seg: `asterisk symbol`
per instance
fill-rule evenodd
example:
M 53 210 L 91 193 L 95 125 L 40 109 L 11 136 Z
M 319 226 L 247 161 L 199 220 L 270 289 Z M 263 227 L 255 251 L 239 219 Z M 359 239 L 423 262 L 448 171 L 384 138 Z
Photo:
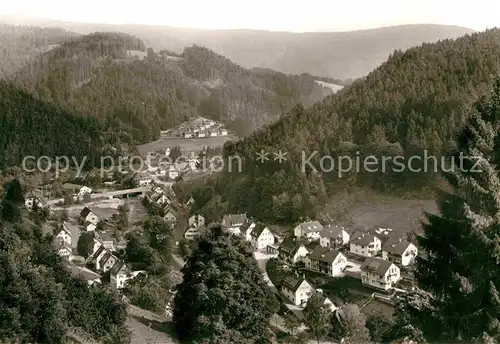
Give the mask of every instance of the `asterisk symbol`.
M 280 150 L 279 149 L 278 153 L 274 153 L 275 157 L 274 160 L 279 162 L 280 163 L 287 160 L 287 158 L 285 157 L 288 153 L 287 152 L 283 152 Z
M 263 163 L 267 160 L 269 160 L 268 153 L 263 150 L 261 150 L 260 153 L 258 151 L 257 156 L 257 161 L 261 161 L 259 162 Z

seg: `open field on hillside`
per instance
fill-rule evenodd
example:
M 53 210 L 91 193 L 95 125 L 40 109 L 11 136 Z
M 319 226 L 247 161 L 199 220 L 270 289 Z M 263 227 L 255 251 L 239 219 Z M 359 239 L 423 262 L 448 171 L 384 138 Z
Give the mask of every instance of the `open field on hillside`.
M 348 210 L 344 216 L 344 223 L 351 228 L 367 229 L 386 228 L 390 228 L 394 231 L 402 234 L 421 230 L 421 221 L 424 217 L 424 211 L 435 213 L 437 212 L 437 206 L 434 200 L 407 200 L 395 199 L 392 200 L 354 205 Z
M 150 152 L 154 152 L 161 149 L 171 148 L 177 146 L 179 146 L 183 154 L 187 154 L 191 152 L 197 152 L 201 150 L 205 147 L 215 148 L 223 146 L 226 142 L 237 139 L 235 136 L 230 135 L 226 136 L 222 136 L 203 138 L 187 138 L 163 139 L 138 146 L 139 153 L 143 156 L 145 156 Z

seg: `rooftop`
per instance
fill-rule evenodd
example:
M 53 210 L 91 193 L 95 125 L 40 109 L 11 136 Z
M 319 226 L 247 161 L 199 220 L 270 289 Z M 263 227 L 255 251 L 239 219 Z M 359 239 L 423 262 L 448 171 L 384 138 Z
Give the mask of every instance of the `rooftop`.
M 393 264 L 391 261 L 385 260 L 378 258 L 367 258 L 363 263 L 360 268 L 363 271 L 374 273 L 380 276 L 386 275 L 385 274 Z

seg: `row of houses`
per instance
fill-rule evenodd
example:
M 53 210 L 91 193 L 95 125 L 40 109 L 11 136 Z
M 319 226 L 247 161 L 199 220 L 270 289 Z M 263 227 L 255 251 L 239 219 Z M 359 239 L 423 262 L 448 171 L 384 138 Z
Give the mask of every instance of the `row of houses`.
M 176 226 L 178 222 L 181 205 L 177 203 L 175 195 L 169 187 L 167 192 L 165 189 L 158 185 L 154 183 L 151 186 L 151 190 L 147 192 L 145 196 L 147 201 L 149 205 L 155 207 L 160 210 L 164 220 L 171 225 L 172 228 Z
M 348 254 L 363 262 L 359 266 L 361 283 L 380 289 L 389 290 L 400 280 L 400 266 L 407 266 L 413 263 L 418 251 L 415 245 L 401 238 L 387 236 L 386 230 L 376 233 L 356 231 L 350 231 L 340 226 L 329 224 L 324 225 L 317 221 L 309 221 L 298 224 L 293 230 L 294 235 L 283 239 L 275 235 L 269 227 L 255 222 L 247 218 L 246 214 L 232 214 L 223 216 L 222 225 L 224 229 L 249 241 L 255 250 L 265 250 L 271 253 L 277 253 L 279 258 L 285 262 L 291 264 L 303 263 L 306 269 L 316 271 L 331 276 L 341 276 L 349 264 L 356 265 L 355 261 L 349 263 Z
M 87 280 L 91 284 L 100 279 L 100 274 L 104 274 L 110 271 L 110 279 L 112 286 L 118 289 L 122 289 L 126 286 L 126 282 L 134 278 L 144 271 L 133 271 L 121 260 L 114 254 L 117 248 L 115 241 L 112 237 L 111 233 L 101 232 L 94 232 L 94 243 L 92 253 L 86 260 L 94 263 L 96 272 L 86 269 L 85 270 L 79 269 L 71 264 L 71 259 L 77 255 L 76 248 L 80 233 L 77 229 L 78 227 L 71 227 L 68 223 L 64 222 L 60 228 L 56 233 L 55 238 L 55 243 L 58 247 L 58 254 L 67 261 L 73 272 L 78 270 L 84 276 L 80 276 Z M 94 276 L 92 279 L 87 276 Z

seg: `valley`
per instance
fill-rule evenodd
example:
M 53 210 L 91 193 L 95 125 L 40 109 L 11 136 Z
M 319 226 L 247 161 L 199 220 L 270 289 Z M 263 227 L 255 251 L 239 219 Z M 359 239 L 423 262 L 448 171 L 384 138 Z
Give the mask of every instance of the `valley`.
M 237 344 L 278 343 L 422 344 L 429 343 L 490 344 L 486 339 L 500 340 L 499 199 L 500 185 L 498 144 L 500 140 L 500 28 L 479 32 L 459 26 L 414 24 L 348 32 L 293 33 L 252 30 L 205 30 L 139 25 L 89 24 L 46 20 L 43 27 L 0 24 L 0 247 L 0 260 L 5 263 L 0 278 L 0 312 L 0 342 L 60 343 L 72 336 L 73 342 L 109 344 L 161 343 Z M 471 172 L 472 158 L 480 158 L 481 171 Z M 75 166 L 52 164 L 70 156 Z

